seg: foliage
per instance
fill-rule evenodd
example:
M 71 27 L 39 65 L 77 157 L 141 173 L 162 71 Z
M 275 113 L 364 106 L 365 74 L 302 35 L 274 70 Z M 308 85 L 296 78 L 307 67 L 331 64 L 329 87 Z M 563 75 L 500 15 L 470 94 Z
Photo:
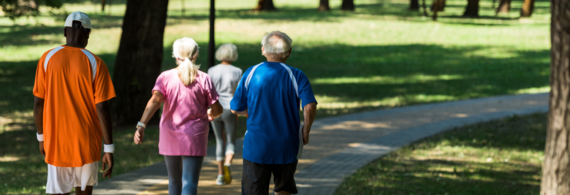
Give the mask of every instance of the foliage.
M 264 33 L 274 30 L 282 30 L 293 38 L 293 54 L 287 63 L 304 71 L 310 80 L 319 103 L 317 118 L 400 106 L 510 94 L 544 92 L 549 90 L 550 37 L 549 32 L 550 17 L 548 1 L 537 1 L 533 18 L 521 20 L 516 12 L 496 16 L 490 1 L 481 1 L 480 19 L 471 19 L 458 17 L 463 13 L 466 0 L 447 0 L 446 12 L 439 12 L 439 22 L 435 23 L 418 12 L 409 12 L 409 0 L 355 0 L 356 8 L 354 12 L 339 11 L 341 1 L 330 1 L 331 12 L 317 12 L 318 0 L 274 1 L 280 12 L 260 12 L 250 11 L 256 2 L 249 1 L 217 0 L 216 43 L 221 44 L 231 42 L 238 46 L 239 58 L 234 64 L 244 70 L 262 61 L 259 42 Z M 33 22 L 22 16 L 14 21 L 0 16 L 0 107 L 0 194 L 38 194 L 45 183 L 45 164 L 37 152 L 32 114 L 33 90 L 34 78 L 38 60 L 44 52 L 66 42 L 63 36 L 63 22 L 42 11 Z M 174 68 L 175 64 L 172 58 L 172 42 L 181 37 L 192 37 L 199 43 L 201 51 L 197 64 L 201 64 L 201 70 L 206 71 L 208 32 L 208 1 L 186 1 L 186 10 L 183 16 L 180 0 L 170 0 L 167 25 L 165 30 L 163 70 Z M 87 49 L 102 58 L 112 73 L 121 34 L 122 19 L 125 9 L 124 1 L 114 0 L 113 6 L 105 8 L 107 13 L 100 13 L 99 5 L 88 2 L 75 4 L 65 3 L 60 10 L 82 11 L 88 14 L 92 20 L 93 28 Z M 143 146 L 132 146 L 131 128 L 115 130 L 115 143 L 125 145 L 116 147 L 125 163 L 117 172 L 125 172 L 162 160 L 156 151 L 157 147 L 152 141 Z M 513 2 L 512 9 L 519 9 L 522 2 Z
M 17 18 L 24 16 L 31 17 L 29 16 L 37 17 L 40 13 L 40 4 L 43 4 L 48 7 L 54 9 L 58 9 L 62 7 L 64 3 L 75 3 L 85 1 L 83 0 L 0 0 L 0 8 L 1 6 L 5 16 L 8 16 L 11 20 L 15 20 Z
M 437 135 L 407 146 L 361 168 L 351 176 L 346 178 L 334 194 L 339 195 L 350 194 L 389 195 L 429 195 L 450 194 L 473 195 L 489 194 L 514 195 L 538 194 L 540 190 L 541 166 L 544 159 L 544 149 L 546 133 L 546 114 L 539 113 L 527 116 L 514 116 L 494 121 L 462 127 Z

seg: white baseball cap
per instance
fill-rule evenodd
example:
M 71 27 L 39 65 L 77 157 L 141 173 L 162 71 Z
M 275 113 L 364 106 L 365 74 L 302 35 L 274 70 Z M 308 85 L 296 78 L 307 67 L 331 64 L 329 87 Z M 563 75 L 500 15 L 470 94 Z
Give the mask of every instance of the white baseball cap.
M 91 23 L 90 19 L 85 13 L 78 11 L 71 13 L 67 18 L 65 22 L 65 27 L 72 27 L 72 25 L 73 21 L 77 21 L 81 22 L 83 27 L 87 29 L 91 29 Z

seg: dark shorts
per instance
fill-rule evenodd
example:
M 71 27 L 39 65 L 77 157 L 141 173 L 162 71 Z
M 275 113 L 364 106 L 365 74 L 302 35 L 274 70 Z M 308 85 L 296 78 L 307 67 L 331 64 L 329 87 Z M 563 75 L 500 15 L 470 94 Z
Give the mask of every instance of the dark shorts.
M 298 193 L 294 179 L 294 174 L 296 170 L 297 161 L 287 164 L 260 164 L 256 163 L 243 159 L 242 188 L 242 195 L 268 195 L 271 176 L 273 173 L 275 186 L 274 191 L 276 192 L 285 191 L 294 194 Z

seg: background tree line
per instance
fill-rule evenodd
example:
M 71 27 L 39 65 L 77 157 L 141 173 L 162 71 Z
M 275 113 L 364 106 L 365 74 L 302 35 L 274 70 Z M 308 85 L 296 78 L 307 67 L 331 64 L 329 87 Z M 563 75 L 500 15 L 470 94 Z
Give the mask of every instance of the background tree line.
M 156 78 L 160 73 L 163 55 L 163 46 L 164 28 L 166 24 L 168 0 L 127 0 L 125 14 L 123 20 L 121 40 L 115 64 L 114 78 L 117 94 L 117 98 L 112 101 L 115 125 L 131 125 L 138 120 L 146 102 L 150 97 L 152 88 Z M 570 152 L 569 148 L 570 132 L 570 103 L 570 37 L 570 0 L 551 0 L 551 69 L 550 80 L 551 84 L 549 122 L 547 133 L 542 179 L 541 194 L 546 195 L 565 195 L 570 194 Z M 23 16 L 38 16 L 40 4 L 54 9 L 61 8 L 64 3 L 82 0 L 0 0 L 0 5 L 6 16 L 12 19 Z M 468 0 L 463 16 L 470 17 L 478 17 L 479 5 L 479 0 Z M 531 17 L 534 7 L 534 0 L 524 0 L 521 10 L 521 17 Z M 277 11 L 272 0 L 258 0 L 256 10 Z M 438 11 L 443 11 L 445 7 L 445 0 L 433 0 L 431 8 L 435 19 Z M 511 0 L 500 0 L 496 13 L 509 12 Z M 355 10 L 355 5 L 353 0 L 342 0 L 341 10 Z M 329 0 L 319 0 L 318 10 L 326 11 L 330 9 Z M 410 0 L 410 9 L 419 10 L 419 0 Z M 424 14 L 427 14 L 425 0 L 422 0 Z M 102 11 L 106 3 L 102 0 Z M 214 17 L 210 17 L 212 26 Z M 211 36 L 211 45 L 213 42 L 213 36 Z M 158 121 L 158 114 L 154 121 Z M 212 6 L 215 0 L 211 0 Z

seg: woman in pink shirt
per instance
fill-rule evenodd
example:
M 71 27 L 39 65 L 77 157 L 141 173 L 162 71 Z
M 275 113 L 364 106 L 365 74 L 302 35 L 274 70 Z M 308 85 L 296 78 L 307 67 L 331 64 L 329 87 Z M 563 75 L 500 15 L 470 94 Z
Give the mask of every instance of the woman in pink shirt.
M 173 50 L 173 55 L 176 59 L 178 67 L 164 72 L 157 78 L 156 83 L 152 91 L 153 95 L 147 105 L 141 119 L 137 125 L 137 130 L 133 139 L 136 144 L 142 143 L 146 124 L 164 101 L 163 111 L 160 123 L 159 154 L 164 155 L 169 177 L 169 195 L 196 194 L 201 166 L 207 149 L 208 127 L 208 122 L 221 115 L 223 109 L 218 100 L 219 96 L 209 76 L 205 73 L 198 70 L 199 66 L 194 64 L 198 54 L 198 44 L 192 39 L 187 37 L 174 41 Z

